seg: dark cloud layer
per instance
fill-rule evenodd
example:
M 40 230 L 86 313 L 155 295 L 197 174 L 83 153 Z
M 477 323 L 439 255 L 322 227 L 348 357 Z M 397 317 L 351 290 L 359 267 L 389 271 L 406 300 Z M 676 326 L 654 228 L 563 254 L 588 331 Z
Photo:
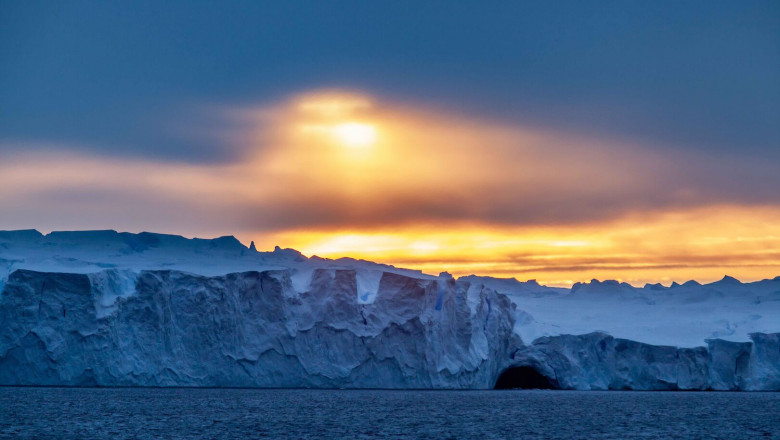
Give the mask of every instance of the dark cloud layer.
M 25 141 L 75 146 L 105 156 L 151 157 L 183 162 L 226 162 L 243 158 L 245 150 L 209 137 L 179 137 L 180 125 L 202 127 L 205 122 L 192 114 L 193 107 L 207 103 L 247 103 L 273 100 L 300 90 L 331 86 L 363 89 L 399 100 L 425 101 L 502 121 L 637 138 L 662 148 L 685 149 L 704 155 L 728 153 L 780 159 L 780 4 L 774 1 L 715 2 L 702 0 L 681 3 L 669 1 L 545 2 L 334 2 L 133 2 L 6 2 L 0 15 L 0 136 L 0 154 Z

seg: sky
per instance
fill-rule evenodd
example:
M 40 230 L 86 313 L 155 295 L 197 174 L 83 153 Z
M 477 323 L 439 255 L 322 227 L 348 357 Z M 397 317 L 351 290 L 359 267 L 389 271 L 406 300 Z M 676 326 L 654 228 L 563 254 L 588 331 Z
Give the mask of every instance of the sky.
M 775 1 L 369 2 L 78 2 L 2 1 L 0 13 L 0 229 L 152 231 L 202 237 L 232 235 L 261 249 L 292 246 L 307 255 L 363 258 L 437 273 L 482 274 L 560 285 L 597 278 L 641 283 L 720 279 L 725 273 L 747 281 L 780 276 L 780 3 Z

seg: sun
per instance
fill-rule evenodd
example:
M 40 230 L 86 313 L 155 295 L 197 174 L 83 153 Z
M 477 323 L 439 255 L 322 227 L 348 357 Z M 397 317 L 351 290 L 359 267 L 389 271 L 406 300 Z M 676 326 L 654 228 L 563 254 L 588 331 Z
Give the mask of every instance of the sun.
M 377 139 L 377 131 L 373 125 L 354 122 L 348 122 L 333 126 L 331 131 L 336 140 L 345 146 L 352 147 L 365 147 L 374 144 Z

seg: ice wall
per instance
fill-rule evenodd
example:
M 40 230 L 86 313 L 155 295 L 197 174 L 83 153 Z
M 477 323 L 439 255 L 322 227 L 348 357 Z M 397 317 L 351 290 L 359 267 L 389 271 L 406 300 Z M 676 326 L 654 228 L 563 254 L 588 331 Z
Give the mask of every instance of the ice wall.
M 467 282 L 416 279 L 392 273 L 381 274 L 373 303 L 359 302 L 356 271 L 319 269 L 313 272 L 309 290 L 300 293 L 293 290 L 290 271 L 243 272 L 213 278 L 174 271 L 143 271 L 134 279 L 135 289 L 128 293 L 126 274 L 111 270 L 95 275 L 48 273 L 18 270 L 10 275 L 0 298 L 0 385 L 66 385 L 295 387 L 469 388 L 488 388 L 509 359 L 506 355 L 519 342 L 514 335 L 510 300 L 488 289 L 470 289 Z M 477 307 L 469 308 L 469 293 Z
M 529 345 L 520 348 L 512 354 L 512 367 L 527 366 L 533 368 L 551 381 L 557 388 L 584 390 L 780 390 L 780 333 L 771 334 L 751 333 L 752 342 L 734 342 L 717 339 L 707 340 L 707 346 L 688 348 L 655 345 L 617 338 L 598 332 L 582 335 L 565 335 L 540 338 Z
M 33 230 L 0 232 L 0 384 L 370 387 L 403 388 L 490 388 L 509 366 L 533 368 L 558 387 L 576 389 L 702 389 L 751 390 L 780 389 L 780 277 L 744 284 L 730 277 L 705 285 L 693 281 L 669 286 L 649 285 L 641 288 L 614 281 L 581 282 L 569 289 L 547 287 L 532 281 L 471 276 L 455 279 L 445 272 L 437 276 L 367 261 L 308 257 L 288 248 L 263 253 L 246 247 L 232 237 L 190 239 L 173 235 L 103 231 L 55 232 L 45 235 Z

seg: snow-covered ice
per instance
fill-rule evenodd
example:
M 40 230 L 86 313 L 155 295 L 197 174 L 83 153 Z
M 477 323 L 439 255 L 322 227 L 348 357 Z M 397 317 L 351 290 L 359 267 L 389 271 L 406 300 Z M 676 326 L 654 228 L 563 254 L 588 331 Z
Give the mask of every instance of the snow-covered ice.
M 258 253 L 231 237 L 192 239 L 172 235 L 107 231 L 55 232 L 46 235 L 31 231 L 0 231 L 0 384 L 375 387 L 404 388 L 490 388 L 506 368 L 529 365 L 560 387 L 579 389 L 780 389 L 780 278 L 744 284 L 730 277 L 705 285 L 693 282 L 637 287 L 615 281 L 592 281 L 564 289 L 510 279 L 470 276 L 456 279 L 444 272 L 438 276 L 360 260 L 306 257 L 290 248 Z

